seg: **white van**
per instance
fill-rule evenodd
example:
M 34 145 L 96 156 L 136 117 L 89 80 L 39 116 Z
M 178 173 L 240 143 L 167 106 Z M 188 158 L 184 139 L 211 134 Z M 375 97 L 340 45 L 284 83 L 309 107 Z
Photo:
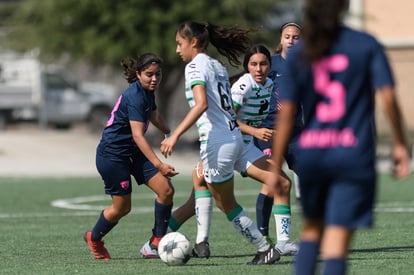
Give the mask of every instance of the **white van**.
M 80 122 L 88 122 L 91 130 L 95 132 L 103 129 L 107 119 L 116 100 L 119 94 L 114 86 L 98 83 L 86 83 L 78 84 L 67 80 L 63 71 L 49 69 L 35 58 L 22 56 L 18 57 L 12 54 L 0 54 L 0 129 L 6 128 L 8 124 L 18 121 L 37 121 L 42 125 L 53 125 L 60 128 L 69 128 L 73 123 Z

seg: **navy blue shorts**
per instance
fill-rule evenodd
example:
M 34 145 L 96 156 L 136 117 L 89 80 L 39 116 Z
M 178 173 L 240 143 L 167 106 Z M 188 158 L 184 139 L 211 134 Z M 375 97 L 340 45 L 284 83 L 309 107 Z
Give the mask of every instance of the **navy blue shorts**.
M 104 182 L 105 186 L 105 193 L 109 195 L 125 195 L 132 192 L 131 179 L 131 175 L 134 177 L 138 185 L 147 183 L 159 170 L 141 153 L 137 154 L 132 157 L 118 157 L 107 155 L 103 155 L 97 151 L 96 158 L 96 167 Z
M 291 141 L 288 145 L 287 150 L 284 156 L 286 162 L 290 170 L 291 170 L 295 171 L 297 148 L 297 137 L 296 139 Z M 264 141 L 256 138 L 254 138 L 254 143 L 256 147 L 257 147 L 266 154 L 268 154 L 264 151 L 272 148 L 272 139 L 268 141 Z
M 310 219 L 323 219 L 326 225 L 339 225 L 350 229 L 354 229 L 372 226 L 373 220 L 373 212 L 376 187 L 376 177 L 374 169 L 370 169 L 362 171 L 362 176 L 354 176 L 359 173 L 357 170 L 345 172 L 334 169 L 330 171 L 321 169 L 319 170 L 314 167 L 309 169 L 309 164 L 306 169 L 302 165 L 299 167 L 299 172 L 301 196 L 300 200 L 304 217 Z

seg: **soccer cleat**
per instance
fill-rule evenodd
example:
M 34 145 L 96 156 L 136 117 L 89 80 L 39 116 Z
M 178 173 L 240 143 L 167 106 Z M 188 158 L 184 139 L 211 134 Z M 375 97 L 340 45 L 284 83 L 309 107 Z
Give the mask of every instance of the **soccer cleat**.
M 193 257 L 200 258 L 204 258 L 208 259 L 210 256 L 209 242 L 203 241 L 203 242 L 196 244 L 195 245 L 192 252 L 193 256 Z
M 96 259 L 110 260 L 111 258 L 109 253 L 105 247 L 104 248 L 104 243 L 102 240 L 94 241 L 91 239 L 92 235 L 92 231 L 88 231 L 84 234 L 83 238 L 88 245 L 90 249 L 91 252 Z
M 284 244 L 276 244 L 276 246 L 275 246 L 281 256 L 293 256 L 297 254 L 299 249 L 297 245 L 293 243 L 289 242 L 288 242 Z
M 247 263 L 249 265 L 258 265 L 269 264 L 273 264 L 280 260 L 280 255 L 278 251 L 271 245 L 266 251 L 262 252 L 257 252 L 257 253 L 253 259 L 253 260 Z
M 159 258 L 158 250 L 157 249 L 154 245 L 150 244 L 150 241 L 147 241 L 142 247 L 140 250 L 140 254 L 141 254 L 143 258 L 150 259 L 154 259 Z

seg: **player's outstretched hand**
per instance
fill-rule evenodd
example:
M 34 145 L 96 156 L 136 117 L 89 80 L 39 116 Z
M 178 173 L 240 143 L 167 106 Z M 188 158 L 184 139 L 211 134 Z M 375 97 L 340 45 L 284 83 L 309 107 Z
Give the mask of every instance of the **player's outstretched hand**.
M 272 139 L 273 134 L 273 130 L 272 129 L 262 128 L 256 128 L 254 133 L 254 137 L 256 137 L 256 138 L 264 141 L 268 141 Z
M 407 149 L 405 146 L 396 144 L 398 145 L 394 145 L 393 152 L 392 151 L 393 163 L 393 173 L 396 178 L 401 179 L 403 179 L 408 178 L 411 172 L 411 166 L 409 154 Z
M 174 167 L 168 164 L 164 163 L 162 163 L 158 168 L 160 172 L 163 176 L 170 177 L 172 177 L 178 174 L 179 174 L 175 169 Z
M 177 141 L 174 136 L 170 136 L 170 137 L 164 139 L 161 143 L 160 151 L 164 156 L 166 158 L 171 155 L 174 150 L 174 147 Z

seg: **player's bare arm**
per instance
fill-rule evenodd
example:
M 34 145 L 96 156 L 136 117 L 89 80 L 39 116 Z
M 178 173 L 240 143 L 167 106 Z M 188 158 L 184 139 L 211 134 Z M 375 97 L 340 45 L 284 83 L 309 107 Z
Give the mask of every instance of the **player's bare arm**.
M 205 86 L 201 85 L 196 85 L 192 88 L 194 96 L 195 104 L 189 111 L 182 121 L 172 133 L 171 136 L 162 141 L 161 146 L 161 151 L 164 157 L 171 155 L 174 150 L 174 147 L 181 135 L 185 133 L 197 120 L 208 107 Z
M 151 118 L 151 123 L 162 132 L 165 134 L 169 134 L 171 131 L 166 121 L 159 111 L 158 110 L 154 110 L 152 113 Z
M 148 142 L 144 135 L 145 123 L 138 121 L 130 121 L 133 139 L 141 151 L 155 167 L 159 169 L 160 173 L 165 176 L 171 177 L 176 175 L 179 173 L 176 172 L 174 167 L 168 164 L 162 162 L 157 156 Z

